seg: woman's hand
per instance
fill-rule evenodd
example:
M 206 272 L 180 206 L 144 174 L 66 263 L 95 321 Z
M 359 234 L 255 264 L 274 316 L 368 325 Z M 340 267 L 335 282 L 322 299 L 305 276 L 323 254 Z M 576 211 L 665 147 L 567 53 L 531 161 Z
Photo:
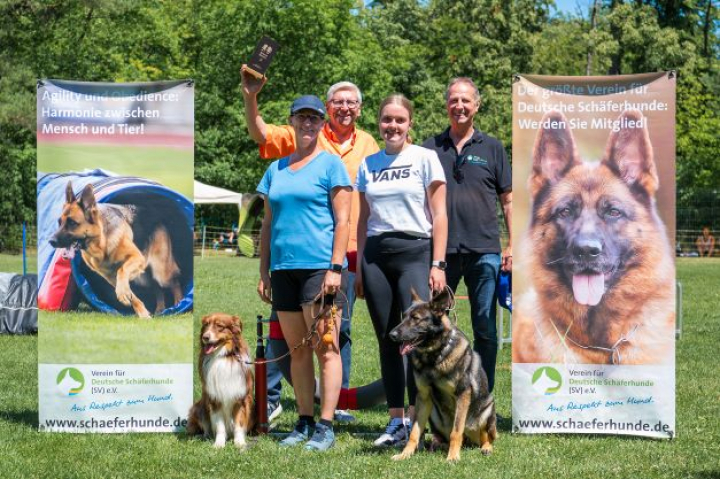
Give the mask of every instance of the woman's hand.
M 437 267 L 432 267 L 430 271 L 429 281 L 429 285 L 431 293 L 431 297 L 435 293 L 439 292 L 445 289 L 446 285 L 446 276 L 445 271 Z
M 332 295 L 336 294 L 339 289 L 340 289 L 342 276 L 341 273 L 328 270 L 325 275 L 323 283 L 323 293 L 327 295 L 329 294 Z
M 271 300 L 272 294 L 270 278 L 269 274 L 266 273 L 261 275 L 259 282 L 258 281 L 257 291 L 261 299 L 266 303 L 271 304 Z

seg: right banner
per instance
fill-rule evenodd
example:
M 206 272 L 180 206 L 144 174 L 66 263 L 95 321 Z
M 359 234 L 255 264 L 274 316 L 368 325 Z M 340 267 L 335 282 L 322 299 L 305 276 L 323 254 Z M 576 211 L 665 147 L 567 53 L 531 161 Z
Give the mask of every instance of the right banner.
M 586 433 L 617 434 L 671 438 L 675 436 L 675 338 L 676 288 L 674 254 L 675 222 L 675 71 L 646 74 L 596 77 L 516 76 L 513 86 L 513 179 L 514 297 L 512 351 L 513 432 L 525 433 Z

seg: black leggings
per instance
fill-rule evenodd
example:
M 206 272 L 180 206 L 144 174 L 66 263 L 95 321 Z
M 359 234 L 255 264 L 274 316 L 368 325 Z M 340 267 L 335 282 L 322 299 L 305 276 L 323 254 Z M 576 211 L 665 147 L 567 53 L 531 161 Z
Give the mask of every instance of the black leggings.
M 404 408 L 405 385 L 407 384 L 409 405 L 414 406 L 417 392 L 411 367 L 400 354 L 400 344 L 391 340 L 388 335 L 392 329 L 401 322 L 403 313 L 411 304 L 411 287 L 415 290 L 420 297 L 425 299 L 429 298 L 429 272 L 431 260 L 431 243 L 429 239 L 419 238 L 400 233 L 387 233 L 367 238 L 362 261 L 362 282 L 367 305 L 378 340 L 382 378 L 389 408 Z

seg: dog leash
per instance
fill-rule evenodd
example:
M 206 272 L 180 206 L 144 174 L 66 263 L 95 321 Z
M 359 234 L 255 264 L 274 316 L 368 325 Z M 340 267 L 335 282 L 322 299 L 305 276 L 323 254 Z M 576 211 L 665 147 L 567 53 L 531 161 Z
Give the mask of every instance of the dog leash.
M 308 345 L 313 349 L 317 349 L 321 342 L 327 345 L 333 342 L 333 335 L 335 320 L 338 310 L 334 294 L 332 295 L 333 301 L 330 310 L 331 315 L 326 315 L 326 332 L 321 339 L 317 331 L 317 326 L 323 316 L 327 311 L 325 307 L 325 295 L 321 290 L 313 300 L 313 306 L 320 298 L 320 307 L 317 314 L 313 314 L 313 322 L 306 336 L 297 344 L 284 354 L 278 357 L 271 359 L 263 359 L 261 362 L 266 364 L 280 361 L 289 356 L 295 351 L 304 345 Z M 245 361 L 246 364 L 253 365 L 259 361 Z M 347 303 L 347 297 L 341 290 L 337 290 L 345 299 Z M 317 341 L 313 341 L 313 337 L 317 337 Z M 311 314 L 314 312 L 311 305 Z
M 450 304 L 446 310 L 452 318 L 454 325 L 457 326 L 458 322 L 456 307 L 456 302 L 455 295 L 451 288 L 446 284 L 444 290 L 447 290 L 450 296 Z
M 627 335 L 621 335 L 619 339 L 610 348 L 597 346 L 587 346 L 579 343 L 572 339 L 569 335 L 573 322 L 570 323 L 564 335 L 562 336 L 551 317 L 549 319 L 562 344 L 567 352 L 569 349 L 566 343 L 566 339 L 576 347 L 586 350 L 598 350 L 610 353 L 610 363 L 614 365 L 620 365 L 622 362 L 622 357 L 620 347 L 625 343 L 631 341 L 640 325 L 636 323 L 633 328 L 629 331 Z

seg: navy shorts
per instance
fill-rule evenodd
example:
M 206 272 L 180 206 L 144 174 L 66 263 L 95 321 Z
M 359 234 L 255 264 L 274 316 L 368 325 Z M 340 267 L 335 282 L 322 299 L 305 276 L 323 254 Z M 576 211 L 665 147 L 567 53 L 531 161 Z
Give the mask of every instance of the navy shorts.
M 302 311 L 302 306 L 315 300 L 321 290 L 327 269 L 291 269 L 289 270 L 276 270 L 271 272 L 272 304 L 273 309 L 277 311 Z M 347 272 L 345 268 L 341 274 L 341 289 L 346 292 L 347 284 Z M 343 306 L 347 298 L 342 294 L 338 294 L 335 303 Z M 333 300 L 331 295 L 326 295 L 325 303 L 330 304 Z

